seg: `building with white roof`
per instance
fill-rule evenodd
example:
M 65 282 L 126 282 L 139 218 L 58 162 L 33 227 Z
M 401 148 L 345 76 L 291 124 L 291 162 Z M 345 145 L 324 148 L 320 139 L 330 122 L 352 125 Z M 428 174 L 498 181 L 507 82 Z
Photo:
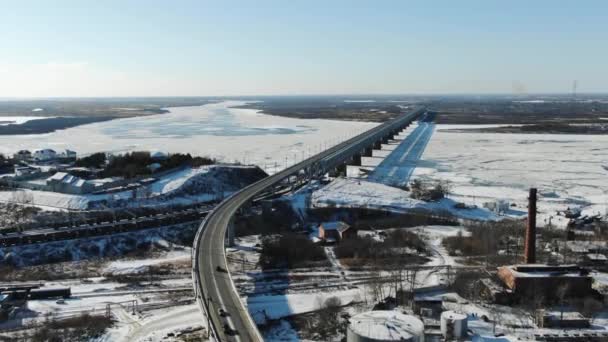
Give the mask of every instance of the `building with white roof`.
M 425 337 L 424 332 L 424 325 L 422 321 L 414 316 L 403 314 L 397 311 L 388 311 L 380 310 L 378 311 L 371 311 L 358 314 L 351 318 L 347 331 L 347 342 L 379 342 L 400 341 L 423 342 Z
M 34 151 L 33 155 L 33 159 L 37 161 L 49 161 L 55 159 L 57 156 L 57 152 L 52 149 L 39 149 Z
M 83 194 L 93 192 L 95 189 L 95 184 L 83 179 L 69 174 L 64 172 L 57 172 L 46 180 L 47 185 L 51 191 L 73 194 Z

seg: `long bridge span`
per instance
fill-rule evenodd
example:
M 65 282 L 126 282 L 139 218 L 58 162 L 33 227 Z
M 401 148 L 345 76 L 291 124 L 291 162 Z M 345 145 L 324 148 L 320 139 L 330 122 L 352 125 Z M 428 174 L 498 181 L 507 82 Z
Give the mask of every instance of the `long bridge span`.
M 230 241 L 234 235 L 232 222 L 235 214 L 261 194 L 271 192 L 293 177 L 300 179 L 319 177 L 327 173 L 345 174 L 347 164 L 360 165 L 362 156 L 371 156 L 374 148 L 380 148 L 382 143 L 386 143 L 400 131 L 426 112 L 426 108 L 417 108 L 388 121 L 305 160 L 257 182 L 228 197 L 208 214 L 200 226 L 195 238 L 192 255 L 194 290 L 197 302 L 207 318 L 212 341 L 263 341 L 255 323 L 240 298 L 229 273 L 225 250 L 226 243 Z

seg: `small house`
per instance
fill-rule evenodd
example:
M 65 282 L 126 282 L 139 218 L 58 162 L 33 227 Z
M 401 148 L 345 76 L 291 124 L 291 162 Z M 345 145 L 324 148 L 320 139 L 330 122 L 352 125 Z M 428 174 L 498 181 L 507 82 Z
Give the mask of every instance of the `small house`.
M 590 323 L 589 319 L 584 317 L 581 313 L 573 311 L 564 310 L 564 311 L 559 310 L 557 311 L 545 311 L 543 310 L 537 313 L 537 320 L 540 328 L 559 328 L 582 329 L 590 327 Z
M 46 181 L 47 186 L 53 191 L 62 193 L 75 194 L 82 194 L 89 193 L 95 190 L 95 184 L 75 176 L 69 174 L 64 172 L 56 172 L 53 176 L 49 177 Z
M 344 222 L 340 221 L 332 221 L 330 222 L 324 222 L 319 225 L 318 230 L 318 238 L 326 242 L 339 242 L 349 234 L 350 226 Z
M 14 169 L 15 176 L 19 177 L 32 176 L 40 173 L 41 171 L 40 169 L 28 166 L 15 166 Z
M 166 153 L 159 151 L 155 151 L 151 153 L 150 156 L 153 160 L 163 160 L 168 158 L 168 156 Z
M 74 151 L 67 149 L 60 154 L 61 159 L 62 158 L 69 159 L 76 159 L 77 157 L 77 153 Z
M 52 149 L 38 149 L 40 150 L 35 150 L 33 154 L 33 159 L 36 161 L 49 161 L 55 159 L 57 156 L 57 152 Z
M 597 253 L 589 253 L 587 254 L 586 254 L 584 259 L 587 264 L 594 266 L 602 266 L 607 264 L 608 260 L 607 256 L 603 254 Z

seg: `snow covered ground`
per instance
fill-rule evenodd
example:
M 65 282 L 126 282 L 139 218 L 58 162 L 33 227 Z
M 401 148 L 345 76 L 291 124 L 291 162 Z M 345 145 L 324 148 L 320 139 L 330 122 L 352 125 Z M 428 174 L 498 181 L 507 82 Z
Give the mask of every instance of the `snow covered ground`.
M 311 312 L 321 309 L 324 302 L 327 298 L 334 297 L 340 298 L 343 305 L 346 305 L 355 302 L 361 301 L 362 298 L 360 289 L 351 289 L 328 292 L 320 292 L 277 295 L 269 295 L 250 297 L 247 300 L 247 304 L 248 310 L 254 319 L 258 324 L 264 323 L 267 319 L 276 319 L 293 315 Z
M 484 203 L 504 200 L 514 205 L 505 215 L 519 217 L 526 215 L 528 189 L 536 186 L 539 190 L 539 224 L 551 223 L 560 227 L 566 226 L 567 220 L 562 216 L 557 216 L 555 211 L 562 211 L 569 207 L 581 207 L 583 214 L 607 213 L 608 209 L 608 185 L 605 181 L 608 176 L 608 136 L 595 135 L 482 133 L 476 132 L 467 132 L 466 128 L 479 127 L 468 125 L 437 125 L 422 122 L 413 124 L 398 136 L 399 141 L 383 145 L 381 150 L 374 150 L 374 158 L 363 158 L 362 163 L 366 169 L 371 170 L 366 180 L 382 184 L 375 184 L 363 181 L 338 180 L 313 194 L 313 205 L 360 206 L 393 210 L 415 209 L 446 210 L 460 217 L 476 219 L 496 219 L 501 217 L 483 208 Z M 423 203 L 410 199 L 408 192 L 380 185 L 401 186 L 411 179 L 446 180 L 452 185 L 449 199 L 434 203 Z M 455 210 L 452 206 L 456 201 L 476 206 L 481 209 Z
M 81 155 L 100 151 L 119 152 L 138 150 L 160 150 L 173 153 L 179 152 L 214 157 L 226 162 L 231 162 L 237 160 L 247 164 L 256 164 L 271 172 L 304 157 L 377 125 L 377 123 L 349 122 L 332 120 L 297 119 L 261 114 L 256 110 L 231 108 L 245 103 L 240 101 L 229 101 L 201 106 L 168 108 L 171 113 L 123 119 L 85 125 L 40 135 L 22 135 L 0 136 L 0 153 L 11 154 L 21 149 L 31 149 L 47 147 L 60 150 L 68 148 L 76 151 Z
M 508 134 L 468 132 L 450 132 L 445 129 L 464 128 L 458 125 L 437 125 L 433 135 L 413 174 L 413 178 L 450 180 L 453 184 L 451 198 L 480 206 L 485 202 L 497 199 L 504 199 L 517 204 L 518 209 L 525 211 L 528 187 L 535 187 L 539 188 L 539 224 L 548 222 L 549 217 L 553 215 L 552 224 L 564 225 L 567 221 L 554 215 L 556 210 L 563 210 L 569 207 L 583 207 L 583 214 L 603 213 L 607 210 L 608 194 L 608 136 L 602 135 L 532 134 Z
M 147 272 L 151 266 L 155 265 L 182 262 L 190 262 L 191 258 L 191 252 L 189 248 L 188 249 L 171 251 L 159 258 L 147 259 L 141 259 L 119 260 L 111 262 L 104 268 L 103 273 L 106 274 L 118 275 L 133 274 L 141 274 Z
M 352 207 L 378 209 L 389 210 L 397 212 L 404 212 L 417 209 L 431 211 L 438 213 L 447 212 L 462 218 L 492 220 L 500 219 L 500 217 L 488 210 L 480 208 L 470 209 L 458 209 L 453 206 L 457 203 L 449 197 L 437 202 L 425 202 L 420 200 L 412 199 L 409 192 L 401 189 L 373 182 L 356 179 L 346 179 L 342 178 L 335 180 L 326 186 L 314 192 L 313 191 L 311 203 L 314 207 Z
M 180 204 L 185 205 L 213 201 L 230 193 L 227 189 L 235 190 L 240 187 L 233 184 L 223 184 L 214 175 L 206 175 L 213 171 L 221 172 L 222 168 L 240 169 L 253 168 L 249 166 L 227 165 L 212 165 L 195 168 L 185 168 L 168 174 L 162 177 L 157 181 L 149 185 L 149 198 L 132 199 L 134 192 L 130 190 L 108 194 L 93 194 L 77 195 L 25 189 L 23 191 L 31 195 L 32 200 L 31 204 L 46 210 L 58 210 L 62 209 L 77 210 L 84 210 L 89 207 L 89 203 L 103 201 L 111 202 L 123 201 L 125 206 L 132 207 L 163 205 L 175 205 Z M 199 193 L 190 194 L 182 190 L 191 182 L 197 182 L 206 184 Z M 0 202 L 10 203 L 14 201 L 14 193 L 9 191 L 1 191 L 0 196 Z M 225 189 L 224 194 L 215 193 L 216 188 Z M 163 195 L 162 199 L 158 200 L 154 197 Z M 180 193 L 175 197 L 170 196 Z
M 48 281 L 40 280 L 49 288 L 71 287 L 72 297 L 61 302 L 54 299 L 44 300 L 30 300 L 27 304 L 28 311 L 24 311 L 20 320 L 3 322 L 3 326 L 43 322 L 47 313 L 59 318 L 73 317 L 86 313 L 105 316 L 108 306 L 116 322 L 99 341 L 167 341 L 167 334 L 199 329 L 205 326 L 205 321 L 197 304 L 193 302 L 192 291 L 192 282 L 190 274 L 190 251 L 185 249 L 167 251 L 145 258 L 113 261 L 97 266 L 105 277 L 96 277 Z M 134 275 L 153 265 L 169 265 L 173 270 L 170 275 L 161 276 L 157 279 L 134 282 L 119 282 L 106 277 L 111 275 Z M 136 312 L 133 311 L 133 302 L 137 303 Z

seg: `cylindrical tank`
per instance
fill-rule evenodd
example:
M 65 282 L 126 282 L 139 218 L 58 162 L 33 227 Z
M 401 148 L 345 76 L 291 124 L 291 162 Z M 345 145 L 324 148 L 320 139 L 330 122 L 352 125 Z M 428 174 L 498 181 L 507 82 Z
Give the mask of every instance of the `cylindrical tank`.
M 397 341 L 424 342 L 424 325 L 421 320 L 413 316 L 403 314 L 397 311 L 370 311 L 355 315 L 350 319 L 350 323 L 347 332 L 347 342 L 384 342 Z
M 462 313 L 458 313 L 453 311 L 444 311 L 441 315 L 440 325 L 442 334 L 446 340 L 465 338 L 467 334 L 467 315 Z

